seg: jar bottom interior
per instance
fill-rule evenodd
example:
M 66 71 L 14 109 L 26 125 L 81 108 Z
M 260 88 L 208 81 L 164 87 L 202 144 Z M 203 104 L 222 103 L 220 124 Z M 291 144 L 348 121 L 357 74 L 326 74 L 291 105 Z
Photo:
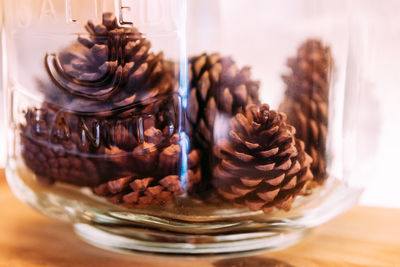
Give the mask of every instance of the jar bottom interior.
M 7 170 L 8 181 L 15 194 L 21 199 L 46 215 L 74 223 L 74 229 L 83 239 L 97 246 L 111 249 L 178 254 L 195 254 L 226 253 L 244 251 L 268 250 L 282 248 L 292 245 L 301 239 L 307 230 L 330 219 L 354 205 L 362 190 L 349 187 L 346 183 L 333 177 L 329 178 L 324 186 L 313 191 L 311 195 L 298 197 L 289 212 L 276 210 L 268 214 L 259 211 L 253 212 L 246 209 L 233 208 L 228 204 L 208 204 L 196 199 L 185 196 L 179 197 L 171 204 L 143 209 L 127 209 L 110 203 L 104 199 L 94 195 L 90 189 L 77 187 L 58 183 L 50 187 L 40 185 L 35 179 L 35 175 L 19 160 L 10 160 Z
M 105 226 L 101 227 L 87 224 L 74 224 L 74 231 L 85 241 L 97 247 L 132 253 L 139 252 L 181 255 L 202 255 L 211 256 L 217 254 L 225 254 L 232 253 L 245 252 L 255 253 L 286 248 L 297 243 L 308 233 L 309 229 L 298 229 L 288 232 L 264 231 L 256 233 L 227 234 L 223 235 L 198 236 L 186 235 L 182 236 L 172 233 L 155 233 L 141 229 L 118 229 Z M 127 235 L 128 231 L 131 235 Z

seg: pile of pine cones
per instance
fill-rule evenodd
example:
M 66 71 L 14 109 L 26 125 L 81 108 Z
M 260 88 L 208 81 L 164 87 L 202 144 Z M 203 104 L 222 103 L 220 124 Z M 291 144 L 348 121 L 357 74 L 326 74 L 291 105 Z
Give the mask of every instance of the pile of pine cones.
M 200 181 L 199 169 L 200 151 L 193 149 L 189 150 L 190 169 L 187 175 L 181 175 L 182 159 L 186 153 L 187 146 L 180 130 L 180 105 L 176 96 L 176 84 L 174 64 L 163 59 L 162 53 L 154 54 L 151 50 L 151 44 L 135 27 L 123 28 L 117 26 L 116 18 L 111 13 L 105 13 L 101 24 L 95 25 L 90 21 L 86 24 L 87 36 L 79 36 L 75 42 L 60 52 L 58 56 L 52 54 L 46 55 L 45 66 L 51 81 L 38 80 L 38 85 L 46 99 L 40 108 L 31 108 L 25 113 L 26 122 L 21 128 L 21 139 L 22 155 L 27 165 L 36 175 L 38 181 L 44 184 L 63 182 L 79 186 L 87 186 L 93 188 L 93 192 L 105 197 L 114 203 L 133 208 L 140 208 L 172 200 L 176 196 L 192 190 L 193 186 Z
M 170 201 L 185 193 L 205 200 L 215 195 L 220 200 L 228 200 L 236 206 L 268 212 L 275 208 L 289 210 L 294 198 L 312 185 L 321 184 L 326 179 L 325 152 L 328 117 L 329 80 L 332 61 L 329 47 L 324 47 L 319 40 L 308 40 L 298 49 L 297 56 L 287 60 L 291 73 L 282 77 L 287 86 L 284 99 L 277 112 L 259 101 L 260 82 L 252 80 L 250 67 L 238 68 L 233 59 L 215 54 L 204 54 L 189 58 L 189 89 L 184 128 L 180 125 L 180 104 L 177 95 L 176 64 L 164 59 L 163 55 L 151 53 L 151 43 L 135 28 L 120 28 L 112 14 L 104 13 L 102 24 L 96 25 L 90 21 L 86 25 L 87 37 L 78 36 L 78 40 L 57 55 L 46 55 L 46 68 L 51 81 L 37 81 L 46 98 L 41 107 L 27 110 L 25 123 L 21 126 L 21 139 L 22 155 L 26 164 L 35 174 L 39 182 L 48 185 L 59 182 L 91 187 L 94 193 L 126 208 L 142 208 Z

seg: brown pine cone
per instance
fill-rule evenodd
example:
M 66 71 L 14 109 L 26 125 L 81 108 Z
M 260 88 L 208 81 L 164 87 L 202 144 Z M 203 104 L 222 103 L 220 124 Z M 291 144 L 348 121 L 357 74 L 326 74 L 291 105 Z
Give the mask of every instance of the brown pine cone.
M 269 105 L 248 105 L 244 114 L 240 113 L 231 119 L 230 140 L 223 139 L 219 140 L 214 150 L 217 161 L 213 174 L 213 184 L 219 194 L 226 199 L 232 201 L 238 206 L 242 207 L 246 206 L 252 210 L 263 210 L 268 213 L 273 207 L 289 210 L 294 199 L 302 190 L 306 184 L 313 176 L 309 168 L 313 159 L 305 153 L 303 142 L 295 138 L 295 128 L 286 123 L 286 115 L 269 109 Z
M 94 162 L 90 159 L 66 152 L 63 148 L 50 148 L 42 144 L 38 140 L 32 139 L 27 139 L 26 137 L 22 137 L 22 143 L 23 149 L 22 154 L 26 164 L 36 175 L 39 182 L 46 185 L 52 185 L 56 180 L 62 182 L 69 183 L 80 186 L 96 186 L 100 181 L 100 175 Z
M 251 73 L 249 67 L 238 69 L 235 62 L 229 57 L 222 57 L 218 54 L 203 54 L 199 56 L 193 57 L 189 60 L 190 89 L 188 101 L 187 116 L 187 130 L 189 135 L 193 140 L 195 147 L 210 148 L 212 145 L 212 138 L 214 130 L 214 123 L 218 114 L 225 115 L 229 117 L 244 109 L 249 104 L 259 102 L 258 98 L 259 82 L 251 80 Z
M 151 177 L 142 178 L 136 175 L 121 178 L 104 183 L 94 188 L 93 190 L 95 194 L 106 197 L 111 203 L 123 205 L 128 208 L 145 208 L 150 206 L 164 203 L 172 200 L 177 196 L 183 193 L 183 187 L 178 175 L 171 175 L 158 179 Z
M 77 41 L 62 51 L 58 55 L 50 54 L 46 56 L 46 68 L 54 84 L 53 86 L 45 86 L 45 93 L 47 102 L 54 103 L 65 108 L 76 112 L 93 113 L 100 113 L 111 112 L 116 109 L 132 109 L 134 105 L 147 103 L 157 96 L 173 93 L 176 88 L 176 84 L 174 80 L 174 69 L 170 69 L 170 64 L 164 61 L 161 53 L 156 55 L 150 51 L 151 44 L 135 27 L 125 28 L 117 27 L 116 18 L 110 13 L 104 13 L 102 24 L 95 25 L 90 20 L 85 26 L 89 36 L 79 36 Z
M 124 206 L 128 208 L 144 208 L 155 205 L 164 203 L 173 200 L 176 196 L 181 195 L 186 192 L 192 191 L 195 185 L 200 182 L 201 176 L 200 159 L 199 150 L 192 150 L 188 155 L 188 172 L 187 176 L 180 176 L 176 174 L 165 176 L 143 178 L 137 174 L 112 180 L 99 185 L 93 189 L 94 193 L 101 196 L 105 196 L 110 202 Z M 172 144 L 164 149 L 158 157 L 158 159 L 150 159 L 153 161 L 144 161 L 151 164 L 152 170 L 159 169 L 167 172 L 169 164 L 171 173 L 178 173 L 179 170 L 174 169 L 177 161 L 181 160 L 180 147 L 176 144 Z M 163 173 L 159 171 L 153 171 L 152 175 Z
M 330 75 L 333 63 L 332 55 L 328 46 L 323 46 L 321 41 L 311 39 L 302 44 L 297 52 L 297 57 L 288 59 L 287 65 L 292 69 L 292 74 L 283 76 L 283 79 L 287 86 L 285 97 L 278 110 L 286 113 L 288 117 L 287 121 L 296 128 L 296 137 L 304 141 L 306 152 L 311 155 L 313 161 L 311 168 L 314 175 L 314 181 L 321 183 L 327 178 L 326 167 L 326 141 L 328 122 L 328 114 L 330 79 Z
M 55 181 L 60 181 L 80 186 L 95 186 L 108 178 L 117 175 L 117 168 L 116 164 L 103 158 L 95 157 L 91 155 L 93 147 L 88 142 L 83 143 L 77 131 L 69 130 L 76 128 L 79 121 L 77 117 L 73 115 L 60 112 L 56 113 L 49 106 L 42 109 L 32 109 L 27 111 L 26 116 L 26 125 L 21 126 L 21 154 L 26 164 L 36 175 L 39 182 L 46 184 L 51 184 Z M 96 152 L 105 152 L 100 149 Z
M 287 111 L 288 123 L 291 123 L 296 129 L 296 137 L 307 142 L 305 146 L 306 152 L 312 157 L 313 161 L 311 167 L 314 177 L 314 181 L 321 183 L 327 178 L 326 167 L 326 162 L 325 158 L 327 130 L 328 110 L 327 103 L 321 100 L 318 95 L 314 95 L 311 99 L 305 96 L 296 101 L 296 100 L 287 97 L 281 104 L 279 108 L 282 111 Z

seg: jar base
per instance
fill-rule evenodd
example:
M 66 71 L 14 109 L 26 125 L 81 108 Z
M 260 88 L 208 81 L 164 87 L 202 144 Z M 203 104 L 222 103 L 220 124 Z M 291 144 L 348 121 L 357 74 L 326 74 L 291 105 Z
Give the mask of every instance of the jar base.
M 233 253 L 252 253 L 263 251 L 283 249 L 300 241 L 310 229 L 327 221 L 355 205 L 361 193 L 361 189 L 351 187 L 342 180 L 331 178 L 313 202 L 304 198 L 302 202 L 297 203 L 299 209 L 285 214 L 281 218 L 271 215 L 254 213 L 244 213 L 237 217 L 229 215 L 211 218 L 204 216 L 165 216 L 160 209 L 158 215 L 145 211 L 134 210 L 130 211 L 90 197 L 79 190 L 68 191 L 64 188 L 53 187 L 41 190 L 32 179 L 22 179 L 23 175 L 17 171 L 16 165 L 10 163 L 6 171 L 8 182 L 15 195 L 20 199 L 45 215 L 72 223 L 77 234 L 84 240 L 98 247 L 132 253 L 141 252 L 177 255 L 217 255 Z
M 161 231 L 157 232 L 145 230 L 139 235 L 140 230 L 136 229 L 128 230 L 125 228 L 123 233 L 119 234 L 115 234 L 115 227 L 99 226 L 82 223 L 78 223 L 73 225 L 75 233 L 82 239 L 90 244 L 100 248 L 105 249 L 122 252 L 135 253 L 150 253 L 180 255 L 200 255 L 209 256 L 233 253 L 257 253 L 268 251 L 282 249 L 293 245 L 299 242 L 308 233 L 310 229 L 301 229 L 285 232 L 261 232 L 256 234 L 250 234 L 246 233 L 227 235 L 193 235 L 179 236 Z M 186 241 L 182 243 L 182 238 Z M 128 235 L 131 231 L 132 236 Z M 154 237 L 157 233 L 157 238 Z

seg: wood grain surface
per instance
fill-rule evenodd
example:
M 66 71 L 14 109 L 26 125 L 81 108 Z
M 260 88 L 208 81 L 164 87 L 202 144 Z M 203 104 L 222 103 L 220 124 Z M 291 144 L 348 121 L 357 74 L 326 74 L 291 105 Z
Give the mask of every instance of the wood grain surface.
M 357 207 L 326 224 L 318 227 L 300 243 L 285 250 L 247 257 L 229 258 L 199 258 L 165 257 L 137 254 L 133 255 L 122 254 L 99 249 L 91 246 L 82 241 L 74 234 L 70 225 L 43 216 L 22 203 L 14 197 L 5 181 L 3 172 L 0 170 L 0 266 L 14 267 L 59 266 L 71 267 L 76 266 L 136 266 L 189 267 L 194 266 L 235 267 L 256 266 L 254 267 L 274 266 L 400 266 L 400 210 L 369 207 Z

